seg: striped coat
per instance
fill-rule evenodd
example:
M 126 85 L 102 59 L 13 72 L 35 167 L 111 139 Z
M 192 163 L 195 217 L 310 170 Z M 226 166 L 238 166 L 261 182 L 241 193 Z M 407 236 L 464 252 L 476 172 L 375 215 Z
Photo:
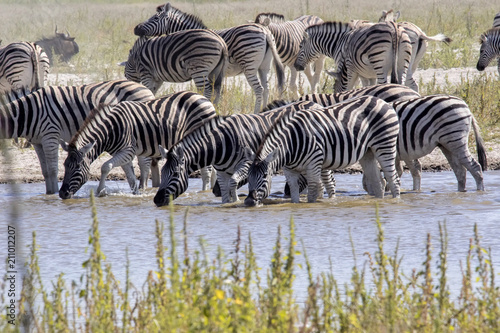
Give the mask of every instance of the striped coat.
M 68 144 L 63 144 L 63 148 L 68 151 L 68 156 L 65 162 L 65 175 L 58 195 L 63 199 L 69 199 L 88 179 L 90 164 L 94 161 L 105 151 L 113 156 L 104 163 L 101 169 L 101 177 L 97 190 L 97 194 L 102 194 L 105 187 L 106 178 L 112 168 L 118 166 L 127 166 L 126 171 L 128 181 L 133 193 L 137 192 L 136 180 L 130 167 L 132 161 L 135 156 L 150 157 L 160 157 L 159 146 L 169 147 L 216 115 L 213 105 L 207 98 L 194 92 L 182 91 L 153 100 L 141 102 L 126 101 L 113 106 L 104 105 L 92 112 L 86 119 L 84 123 Z
M 25 138 L 31 142 L 37 154 L 45 181 L 47 194 L 55 194 L 58 190 L 58 163 L 59 143 L 60 139 L 68 141 L 77 131 L 91 110 L 102 104 L 115 104 L 123 100 L 149 100 L 154 98 L 151 92 L 142 85 L 126 80 L 117 80 L 78 86 L 47 86 L 9 102 L 0 103 L 0 139 L 15 138 Z

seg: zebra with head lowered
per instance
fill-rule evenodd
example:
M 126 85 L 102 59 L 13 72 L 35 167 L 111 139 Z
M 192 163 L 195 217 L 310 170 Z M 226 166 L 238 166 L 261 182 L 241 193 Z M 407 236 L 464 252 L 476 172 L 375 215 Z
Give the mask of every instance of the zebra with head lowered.
M 167 159 L 161 171 L 161 183 L 154 200 L 157 206 L 167 205 L 170 201 L 169 197 L 177 198 L 180 194 L 184 193 L 188 186 L 188 177 L 191 172 L 211 164 L 217 171 L 219 184 L 223 203 L 238 201 L 236 191 L 238 184 L 246 183 L 246 172 L 249 166 L 244 157 L 244 147 L 250 147 L 256 151 L 264 136 L 275 121 L 285 110 L 281 108 L 255 114 L 236 114 L 224 117 L 221 116 L 213 119 L 184 138 L 167 151 L 163 150 L 163 156 Z M 321 106 L 311 102 L 300 102 L 287 109 L 298 110 Z
M 477 190 L 484 190 L 482 171 L 487 170 L 487 160 L 484 145 L 477 122 L 466 103 L 457 97 L 446 95 L 434 95 L 422 96 L 406 87 L 387 84 L 361 88 L 341 94 L 314 94 L 303 96 L 300 100 L 308 100 L 325 106 L 330 106 L 348 98 L 365 95 L 372 95 L 383 99 L 392 105 L 397 112 L 400 125 L 400 129 L 398 141 L 398 154 L 396 160 L 396 167 L 400 178 L 403 172 L 400 161 L 404 161 L 410 171 L 413 178 L 413 190 L 421 190 L 421 166 L 419 159 L 431 153 L 438 146 L 447 159 L 456 175 L 458 183 L 458 191 L 465 191 L 466 177 L 466 169 L 472 174 L 476 182 Z M 468 149 L 468 139 L 471 125 L 475 135 L 479 163 L 474 160 Z
M 225 43 L 220 36 L 208 30 L 199 30 L 181 31 L 166 36 L 147 38 L 149 37 L 139 37 L 130 51 L 128 60 L 125 64 L 125 77 L 130 80 L 143 83 L 147 87 L 155 94 L 163 82 L 184 82 L 193 80 L 199 93 L 210 99 L 215 90 L 214 104 L 218 102 L 220 96 L 222 83 L 228 60 L 228 51 Z
M 399 125 L 394 109 L 382 100 L 371 96 L 365 96 L 345 101 L 328 108 L 313 109 L 285 114 L 272 126 L 256 153 L 249 149 L 245 150 L 247 160 L 254 160 L 248 171 L 249 192 L 244 205 L 251 206 L 259 204 L 269 195 L 271 175 L 282 168 L 291 190 L 291 199 L 293 203 L 299 203 L 299 176 L 304 172 L 308 185 L 308 202 L 315 202 L 322 182 L 323 171 L 344 168 L 359 161 L 367 178 L 367 190 L 378 197 L 383 197 L 384 193 L 377 162 L 380 164 L 388 181 L 393 197 L 399 197 L 399 180 L 395 167 L 396 147 Z M 334 188 L 326 188 L 331 197 Z
M 391 76 L 391 83 L 399 83 L 404 84 L 411 56 L 411 47 L 408 35 L 393 22 L 383 22 L 375 24 L 363 24 L 356 29 L 354 23 L 332 22 L 327 22 L 307 28 L 295 65 L 298 70 L 303 70 L 305 65 L 322 54 L 333 58 L 337 66 L 337 71 L 333 74 L 336 78 L 334 85 L 334 91 L 339 92 L 352 89 L 359 78 L 364 82 L 369 84 L 386 83 L 389 72 Z
M 494 17 L 493 27 L 485 32 L 480 36 L 480 44 L 481 42 L 479 58 L 476 66 L 478 71 L 483 71 L 495 57 L 497 57 L 498 71 L 500 75 L 500 12 Z
M 267 28 L 257 24 L 245 24 L 234 27 L 215 31 L 226 42 L 229 54 L 229 63 L 225 76 L 236 76 L 243 72 L 256 97 L 254 112 L 258 113 L 263 105 L 267 104 L 269 95 L 268 76 L 273 58 L 277 77 L 279 93 L 281 96 L 285 79 L 284 69 L 277 51 L 273 36 Z M 136 26 L 133 32 L 139 36 L 158 36 L 184 30 L 197 29 L 208 29 L 198 17 L 183 12 L 168 3 L 157 7 L 157 13 L 146 21 Z
M 40 162 L 42 173 L 46 183 L 46 194 L 55 194 L 58 190 L 58 167 L 59 139 L 70 140 L 80 127 L 91 110 L 103 103 L 108 104 L 114 104 L 124 100 L 149 100 L 154 98 L 150 90 L 139 84 L 125 80 L 118 80 L 78 86 L 47 86 L 13 100 L 0 103 L 0 139 L 25 138 L 31 142 L 36 152 Z
M 322 19 L 313 15 L 303 15 L 291 21 L 285 21 L 284 16 L 279 14 L 271 13 L 259 13 L 255 19 L 254 22 L 267 27 L 273 35 L 275 40 L 277 50 L 283 64 L 290 68 L 291 74 L 289 84 L 291 94 L 294 98 L 298 96 L 297 79 L 297 71 L 294 66 L 306 28 L 312 25 L 323 23 Z M 316 87 L 319 82 L 320 77 L 324 64 L 325 56 L 322 55 L 314 61 L 311 70 L 311 63 L 305 66 L 304 71 L 309 82 L 313 93 L 316 91 Z
M 418 85 L 414 79 L 413 74 L 417 69 L 418 65 L 425 54 L 428 46 L 428 41 L 436 41 L 448 44 L 453 40 L 441 33 L 434 36 L 428 36 L 416 25 L 410 22 L 397 22 L 398 27 L 403 28 L 410 40 L 411 44 L 411 57 L 405 84 L 418 92 Z M 396 22 L 400 15 L 399 11 L 395 13 L 391 10 L 382 12 L 379 22 L 390 21 Z
M 50 62 L 46 54 L 41 47 L 29 42 L 15 42 L 0 48 L 0 93 L 5 93 L 14 90 L 23 90 L 27 89 L 30 91 L 36 90 L 45 85 L 50 68 Z
M 123 102 L 113 106 L 103 105 L 91 113 L 69 143 L 61 142 L 64 150 L 68 151 L 68 156 L 64 162 L 65 170 L 63 182 L 59 191 L 59 196 L 63 199 L 69 199 L 88 180 L 90 164 L 94 161 L 105 151 L 113 156 L 101 166 L 101 178 L 96 192 L 100 195 L 104 192 L 106 178 L 112 168 L 118 166 L 131 166 L 131 162 L 134 156 L 151 157 L 160 157 L 159 145 L 168 148 L 205 122 L 216 116 L 216 112 L 212 103 L 205 97 L 194 92 L 182 91 L 165 96 L 154 100 L 142 102 Z M 137 192 L 136 180 L 131 167 L 125 169 L 129 184 L 133 193 Z

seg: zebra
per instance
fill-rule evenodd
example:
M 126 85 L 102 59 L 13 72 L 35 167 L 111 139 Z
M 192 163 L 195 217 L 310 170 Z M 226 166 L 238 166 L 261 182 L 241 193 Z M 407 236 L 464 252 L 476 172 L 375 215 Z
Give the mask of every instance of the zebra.
M 373 193 L 378 197 L 383 197 L 384 193 L 377 164 L 379 162 L 389 183 L 393 197 L 400 197 L 399 180 L 395 167 L 396 147 L 399 125 L 394 109 L 382 100 L 372 96 L 357 97 L 327 108 L 288 113 L 275 122 L 256 152 L 250 149 L 245 149 L 246 160 L 253 161 L 248 170 L 248 184 L 249 192 L 244 205 L 253 206 L 261 203 L 269 193 L 271 174 L 282 168 L 290 186 L 292 204 L 299 202 L 298 178 L 301 173 L 305 173 L 308 185 L 308 202 L 315 202 L 318 196 L 318 189 L 321 182 L 325 183 L 322 171 L 344 168 L 359 161 L 367 178 L 368 191 Z M 334 188 L 326 187 L 330 197 L 334 194 Z
M 400 132 L 398 142 L 398 154 L 396 159 L 397 175 L 401 176 L 403 172 L 400 161 L 404 161 L 410 171 L 413 178 L 413 190 L 419 191 L 421 187 L 421 165 L 418 159 L 431 153 L 438 146 L 448 161 L 456 176 L 458 183 L 458 191 L 465 191 L 466 179 L 466 169 L 470 172 L 475 180 L 478 191 L 484 191 L 482 171 L 487 170 L 487 159 L 483 142 L 478 124 L 466 103 L 458 97 L 447 95 L 428 95 L 421 97 L 392 103 L 400 121 Z M 468 149 L 468 141 L 471 125 L 475 135 L 479 163 L 473 158 Z
M 285 21 L 284 16 L 279 14 L 271 13 L 259 13 L 253 22 L 266 26 L 270 30 L 274 37 L 277 50 L 283 64 L 290 68 L 291 74 L 289 84 L 290 91 L 292 96 L 298 97 L 297 78 L 297 71 L 294 66 L 300 47 L 301 42 L 306 28 L 312 25 L 323 23 L 322 19 L 313 15 L 305 15 L 298 17 L 292 21 Z M 324 65 L 325 56 L 320 56 L 313 64 L 314 74 L 309 63 L 305 68 L 304 71 L 309 82 L 313 93 L 316 91 L 316 87 L 319 82 L 321 72 Z
M 226 44 L 220 36 L 208 30 L 199 30 L 181 31 L 166 36 L 154 37 L 139 37 L 130 51 L 128 59 L 125 64 L 125 77 L 130 80 L 143 83 L 147 87 L 155 94 L 164 81 L 173 82 L 185 82 L 193 79 L 198 91 L 210 100 L 215 90 L 214 104 L 218 102 L 225 70 L 228 62 L 228 52 Z
M 303 96 L 298 100 L 306 100 L 314 102 L 326 107 L 347 99 L 358 96 L 369 95 L 381 98 L 392 105 L 397 112 L 400 124 L 400 133 L 398 141 L 398 154 L 396 160 L 397 171 L 400 178 L 403 172 L 401 161 L 409 168 L 413 179 L 413 191 L 421 190 L 421 163 L 417 160 L 432 152 L 436 147 L 440 147 L 455 173 L 458 181 L 458 191 L 465 191 L 465 176 L 463 166 L 471 173 L 476 181 L 478 191 L 484 189 L 481 170 L 487 170 L 487 160 L 484 145 L 477 122 L 464 100 L 448 95 L 434 95 L 422 96 L 407 87 L 389 84 L 361 88 L 338 94 L 312 94 Z M 468 150 L 468 134 L 472 125 L 475 135 L 480 169 Z M 431 122 L 428 116 L 434 115 Z
M 297 101 L 311 101 L 324 106 L 330 106 L 343 101 L 356 97 L 369 95 L 380 98 L 386 102 L 391 103 L 421 97 L 419 93 L 409 87 L 397 84 L 385 83 L 355 89 L 342 92 L 329 94 L 325 93 L 321 94 L 309 94 L 301 96 Z
M 404 83 L 410 60 L 411 47 L 408 35 L 393 22 L 385 22 L 374 24 L 364 24 L 355 29 L 353 23 L 336 22 L 325 22 L 325 23 L 312 26 L 306 29 L 297 60 L 294 65 L 299 70 L 303 70 L 305 65 L 316 58 L 322 53 L 334 59 L 337 65 L 337 72 L 332 73 L 336 78 L 333 91 L 338 92 L 352 89 L 358 78 L 370 84 L 379 83 L 386 83 L 388 74 L 390 71 L 392 83 Z
M 480 41 L 481 45 L 479 58 L 476 66 L 478 71 L 483 71 L 489 64 L 493 58 L 497 57 L 497 67 L 499 75 L 500 73 L 500 12 L 495 15 L 493 23 L 492 28 L 488 30 L 480 36 Z
M 50 62 L 46 54 L 39 45 L 29 42 L 15 42 L 0 48 L 0 93 L 7 93 L 13 90 L 22 90 L 27 89 L 30 91 L 36 90 L 45 85 L 50 69 Z
M 167 151 L 162 148 L 162 155 L 166 160 L 161 171 L 161 182 L 154 201 L 157 206 L 167 205 L 170 201 L 170 195 L 175 199 L 188 188 L 188 175 L 193 171 L 208 165 L 212 165 L 216 169 L 223 203 L 239 201 L 236 192 L 238 186 L 246 183 L 246 173 L 248 166 L 242 152 L 244 147 L 249 147 L 257 149 L 265 134 L 282 113 L 287 111 L 283 108 L 279 108 L 257 114 L 236 114 L 229 116 L 220 116 L 211 120 L 185 137 Z M 317 108 L 322 106 L 311 102 L 299 102 L 287 108 L 295 110 L 307 109 L 312 107 Z
M 0 139 L 25 138 L 31 142 L 38 156 L 46 186 L 46 194 L 55 194 L 58 190 L 58 156 L 59 139 L 70 140 L 72 136 L 79 128 L 90 111 L 102 103 L 112 104 L 124 100 L 149 100 L 154 98 L 153 94 L 144 86 L 127 80 L 116 80 L 78 86 L 46 86 L 39 89 L 30 94 L 18 94 L 16 98 L 0 103 Z
M 263 105 L 267 104 L 269 95 L 268 80 L 267 76 L 270 70 L 272 59 L 276 71 L 279 94 L 281 97 L 285 79 L 284 69 L 277 51 L 273 36 L 268 29 L 258 24 L 250 23 L 214 31 L 222 37 L 227 44 L 229 55 L 229 64 L 225 75 L 229 77 L 244 74 L 256 97 L 254 113 L 258 113 Z M 157 7 L 157 13 L 146 21 L 137 25 L 134 29 L 134 33 L 139 36 L 158 36 L 188 29 L 208 29 L 198 17 L 183 12 L 168 3 Z
M 425 54 L 428 46 L 428 41 L 433 41 L 442 42 L 447 45 L 452 42 L 452 39 L 441 33 L 434 36 L 427 36 L 416 24 L 409 22 L 397 22 L 397 25 L 405 31 L 409 38 L 411 43 L 411 57 L 405 84 L 416 91 L 419 89 L 417 82 L 414 80 L 413 75 L 417 69 L 418 65 Z M 381 17 L 379 18 L 379 22 L 390 21 L 396 22 L 400 15 L 400 11 L 394 13 L 392 9 L 388 11 L 383 11 Z
M 137 194 L 137 187 L 136 180 L 131 167 L 131 162 L 134 156 L 153 157 L 160 157 L 159 144 L 167 148 L 204 123 L 217 115 L 213 105 L 206 97 L 190 91 L 181 91 L 156 99 L 142 102 L 126 101 L 113 105 L 103 105 L 94 110 L 86 119 L 84 123 L 69 143 L 61 142 L 63 149 L 69 152 L 64 164 L 65 170 L 63 182 L 59 191 L 59 196 L 63 199 L 69 199 L 88 180 L 90 164 L 94 161 L 105 151 L 113 156 L 102 165 L 100 182 L 96 191 L 98 195 L 104 194 L 106 178 L 112 168 L 118 166 L 123 166 L 132 192 Z

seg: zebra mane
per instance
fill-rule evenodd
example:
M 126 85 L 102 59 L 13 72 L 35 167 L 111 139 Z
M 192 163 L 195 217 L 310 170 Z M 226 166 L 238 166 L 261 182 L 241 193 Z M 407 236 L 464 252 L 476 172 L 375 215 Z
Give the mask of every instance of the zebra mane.
M 32 93 L 31 92 L 27 87 L 23 87 L 23 88 L 15 90 L 12 90 L 1 94 L 0 103 L 0 104 L 5 105 L 28 95 Z
M 280 100 L 275 100 L 271 102 L 264 107 L 261 112 L 263 112 L 278 108 L 283 107 L 294 102 L 295 101 L 286 100 L 282 99 Z
M 285 18 L 284 15 L 279 14 L 275 13 L 259 13 L 255 19 L 254 22 L 259 24 L 263 24 L 265 23 L 265 19 L 268 18 L 269 19 L 271 23 L 281 23 L 285 22 Z
M 284 120 L 289 119 L 291 115 L 296 114 L 297 110 L 291 108 L 283 110 L 279 115 L 278 115 L 276 119 L 270 127 L 269 129 L 263 137 L 259 146 L 255 154 L 256 158 L 260 158 L 259 157 L 264 147 L 265 143 L 270 136 L 274 129 L 278 127 Z
M 309 26 L 305 31 L 309 33 L 315 31 L 320 31 L 324 29 L 331 30 L 329 29 L 333 29 L 344 28 L 341 30 L 349 30 L 353 29 L 353 25 L 351 22 L 333 21 L 329 21 L 321 23 L 320 23 Z
M 203 27 L 203 29 L 208 29 L 208 28 L 199 17 L 193 14 L 188 13 L 184 12 L 179 9 L 175 7 L 170 5 L 170 10 L 168 11 L 172 12 L 173 16 L 178 17 L 179 17 L 184 21 L 193 21 Z M 163 10 L 164 5 L 160 5 L 157 7 L 157 11 L 160 12 Z
M 69 146 L 74 147 L 76 147 L 76 143 L 81 135 L 92 121 L 100 114 L 105 111 L 103 111 L 109 104 L 104 103 L 100 103 L 97 107 L 91 110 L 78 130 L 73 136 L 69 143 Z

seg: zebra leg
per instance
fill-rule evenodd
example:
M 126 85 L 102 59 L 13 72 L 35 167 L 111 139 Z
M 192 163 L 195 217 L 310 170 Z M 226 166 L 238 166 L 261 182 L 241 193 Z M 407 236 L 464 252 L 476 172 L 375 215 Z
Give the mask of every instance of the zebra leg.
M 306 176 L 308 183 L 308 189 L 307 198 L 309 203 L 311 203 L 316 202 L 323 188 L 321 178 L 322 180 L 322 172 L 321 167 L 316 167 L 318 168 L 309 168 L 306 172 Z
M 138 159 L 138 163 L 140 170 L 140 172 L 139 189 L 143 189 L 147 188 L 147 184 L 149 176 L 149 171 L 151 167 L 152 158 L 140 156 L 136 158 Z
M 413 191 L 420 191 L 421 187 L 421 173 L 422 169 L 421 164 L 418 159 L 413 159 L 415 160 L 406 160 L 404 161 L 406 165 L 409 169 L 412 176 L 413 184 Z
M 259 68 L 258 72 L 261 84 L 263 88 L 262 106 L 263 105 L 267 105 L 269 98 L 269 93 L 268 74 L 271 68 Z
M 289 81 L 289 89 L 290 91 L 289 96 L 290 96 L 294 99 L 298 98 L 299 97 L 298 90 L 297 81 L 298 73 L 296 69 L 292 66 L 290 68 L 290 73 L 291 73 Z
M 313 63 L 313 67 L 314 73 L 312 77 L 312 80 L 310 80 L 311 89 L 311 93 L 315 93 L 316 91 L 316 87 L 320 80 L 320 77 L 324 67 L 324 63 L 326 56 L 322 55 Z
M 283 169 L 286 179 L 287 183 L 289 184 L 291 201 L 293 203 L 299 203 L 300 201 L 300 196 L 299 181 L 300 173 L 295 172 L 287 169 Z
M 138 194 L 138 188 L 136 182 L 136 178 L 132 162 L 129 162 L 121 166 L 126 175 L 126 177 L 130 187 L 133 194 Z
M 373 152 L 377 161 L 381 168 L 384 175 L 385 181 L 381 176 L 378 166 L 374 162 L 378 177 L 379 183 L 382 183 L 382 188 L 384 191 L 386 186 L 384 182 L 387 181 L 390 190 L 393 198 L 400 197 L 400 180 L 397 174 L 396 167 L 396 154 L 395 143 L 394 145 L 394 149 L 380 147 Z
M 105 187 L 105 182 L 107 177 L 112 169 L 116 166 L 122 166 L 125 173 L 131 189 L 134 194 L 137 193 L 137 189 L 136 178 L 133 170 L 132 161 L 135 155 L 132 150 L 123 150 L 114 155 L 111 159 L 103 163 L 101 167 L 101 178 L 98 187 L 96 191 L 98 195 L 105 194 L 103 191 Z
M 335 188 L 336 184 L 334 176 L 332 170 L 322 170 L 321 175 L 322 182 L 325 188 L 329 198 L 333 197 L 335 194 Z
M 363 171 L 363 187 L 367 192 L 370 195 L 380 198 L 384 198 L 384 192 L 385 184 L 383 184 L 381 180 L 380 171 L 375 159 L 373 152 L 369 149 L 365 154 L 359 161 Z
M 157 158 L 152 158 L 151 161 L 151 167 L 150 169 L 151 171 L 152 187 L 159 187 L 161 181 L 160 178 L 159 160 L 161 159 Z
M 42 172 L 45 182 L 46 190 L 46 194 L 54 194 L 58 192 L 58 176 L 57 178 L 58 170 L 58 151 L 56 148 L 56 155 L 52 154 L 46 154 L 43 144 L 32 144 L 38 157 Z
M 256 100 L 255 102 L 254 113 L 256 114 L 260 112 L 262 107 L 263 99 L 263 91 L 264 89 L 259 81 L 257 75 L 245 72 L 245 76 L 253 91 L 255 95 Z
M 211 180 L 212 175 L 212 171 L 213 167 L 211 166 L 207 166 L 200 169 L 200 172 L 202 180 L 202 191 L 206 191 L 209 190 L 212 183 Z
M 481 167 L 477 161 L 472 157 L 466 148 L 453 152 L 445 148 L 440 146 L 443 153 L 447 159 L 455 174 L 458 182 L 458 191 L 462 192 L 466 192 L 466 170 L 468 170 L 476 181 L 476 186 L 478 191 L 484 191 L 483 177 Z M 460 157 L 456 155 L 461 155 Z

